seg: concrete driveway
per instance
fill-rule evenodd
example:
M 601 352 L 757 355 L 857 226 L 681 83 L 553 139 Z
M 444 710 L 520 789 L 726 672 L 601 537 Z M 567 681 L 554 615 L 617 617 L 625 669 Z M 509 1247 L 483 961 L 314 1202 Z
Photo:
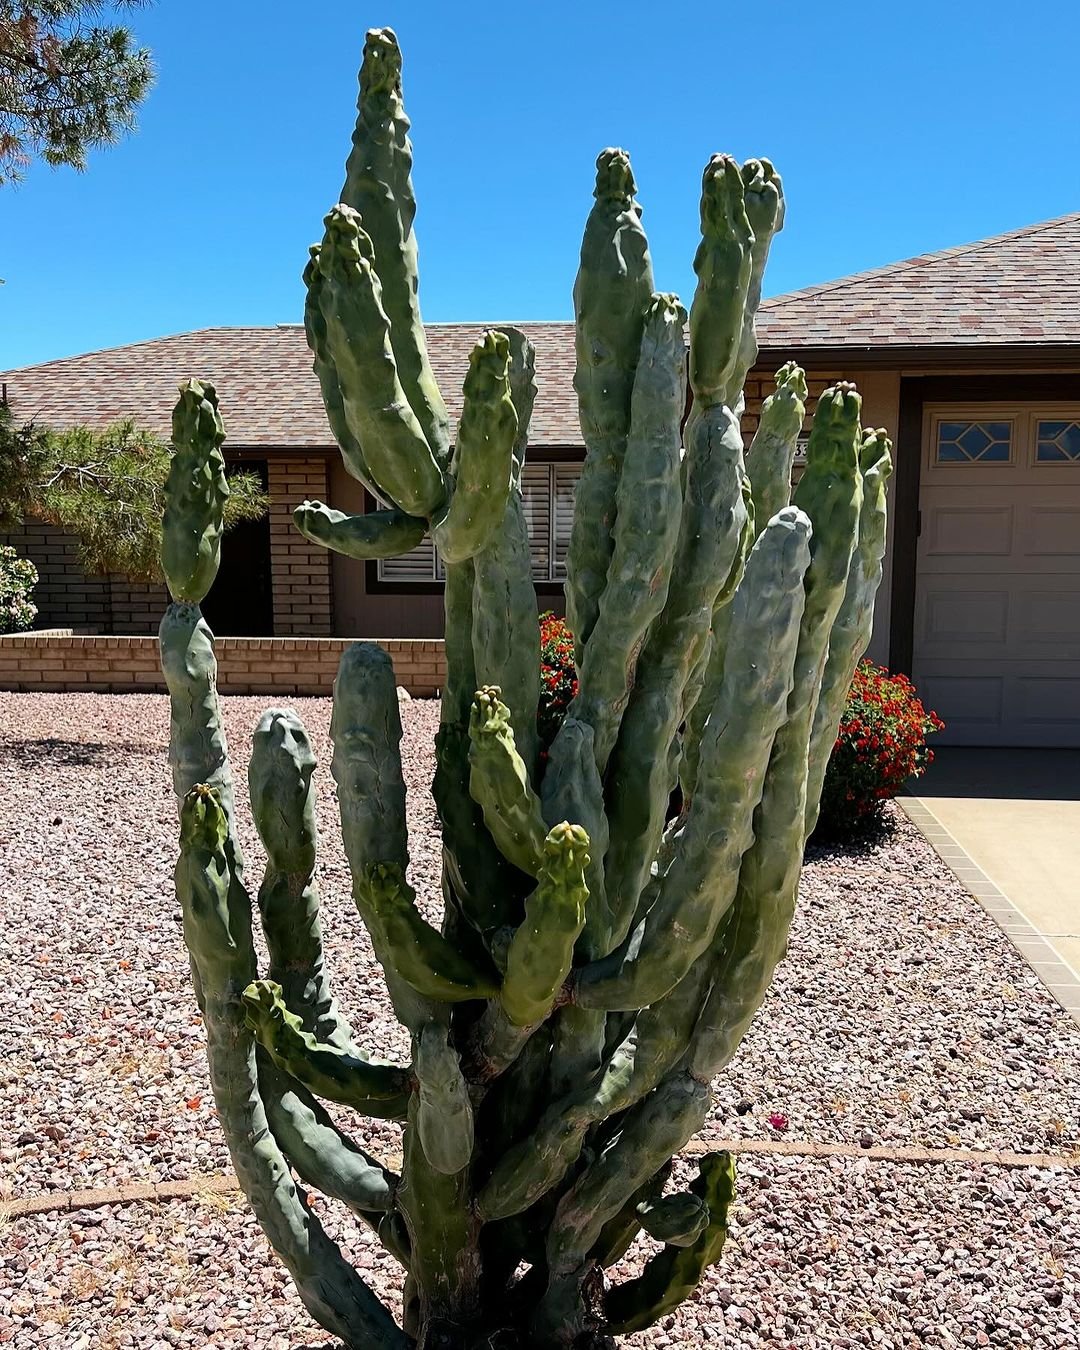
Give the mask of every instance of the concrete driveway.
M 900 803 L 945 860 L 997 920 L 1062 1004 L 1080 1018 L 1080 750 L 945 748 L 937 751 L 934 765 Z

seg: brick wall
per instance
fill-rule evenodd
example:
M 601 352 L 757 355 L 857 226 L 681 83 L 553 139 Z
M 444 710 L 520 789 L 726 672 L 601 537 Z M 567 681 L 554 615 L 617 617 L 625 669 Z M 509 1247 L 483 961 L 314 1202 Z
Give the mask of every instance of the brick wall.
M 37 627 L 67 626 L 76 632 L 130 634 L 155 632 L 168 597 L 164 587 L 134 582 L 118 575 L 88 576 L 79 567 L 76 539 L 53 526 L 37 522 L 30 522 L 0 535 L 0 543 L 13 545 L 19 555 L 30 559 L 38 569 L 40 579 L 31 596 L 38 608 Z
M 301 636 L 325 636 L 333 633 L 333 618 L 330 557 L 327 550 L 306 540 L 296 529 L 292 521 L 292 510 L 306 498 L 328 501 L 328 467 L 325 458 L 270 457 L 268 464 L 274 633 Z
M 775 390 L 775 371 L 758 367 L 751 371 L 744 384 L 745 408 L 741 423 L 744 438 L 748 445 L 759 424 L 761 405 L 765 398 Z M 822 373 L 815 370 L 807 374 L 808 395 L 804 425 L 804 432 L 808 433 L 812 417 L 820 396 L 828 387 L 844 377 L 837 373 Z
M 0 636 L 0 689 L 19 691 L 102 692 L 163 692 L 156 638 L 145 636 L 133 637 L 60 634 L 36 633 Z M 221 692 L 287 695 L 329 695 L 343 651 L 351 644 L 349 639 L 331 638 L 222 638 L 216 641 Z M 445 654 L 442 640 L 389 639 L 380 641 L 393 660 L 398 684 L 417 696 L 430 696 L 440 689 L 445 677 Z

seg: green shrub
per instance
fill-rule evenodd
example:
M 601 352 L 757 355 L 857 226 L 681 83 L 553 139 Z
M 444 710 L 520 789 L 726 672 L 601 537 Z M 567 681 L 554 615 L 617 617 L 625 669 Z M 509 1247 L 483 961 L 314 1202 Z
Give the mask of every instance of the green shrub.
M 908 781 L 922 775 L 935 756 L 927 744 L 927 737 L 945 726 L 940 717 L 925 708 L 909 679 L 864 659 L 856 671 L 825 776 L 817 836 L 829 838 L 853 838 L 873 831 L 882 824 L 885 802 L 895 796 Z
M 29 559 L 18 557 L 14 548 L 10 546 L 0 546 L 0 633 L 16 633 L 31 629 L 38 610 L 30 598 L 30 593 L 39 580 L 37 569 Z

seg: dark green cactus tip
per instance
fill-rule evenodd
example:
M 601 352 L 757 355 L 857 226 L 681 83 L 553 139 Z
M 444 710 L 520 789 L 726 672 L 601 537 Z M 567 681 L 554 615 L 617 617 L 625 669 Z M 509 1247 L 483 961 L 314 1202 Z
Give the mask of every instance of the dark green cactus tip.
M 312 256 L 317 259 L 320 270 L 325 276 L 340 275 L 341 271 L 351 265 L 373 270 L 375 253 L 371 238 L 364 229 L 361 213 L 345 204 L 337 203 L 324 217 L 325 234 L 323 243 L 317 254 L 313 252 Z
M 616 202 L 628 206 L 637 190 L 629 155 L 622 149 L 609 147 L 601 151 L 596 161 L 596 179 L 594 193 L 595 199 Z
M 736 160 L 729 154 L 714 154 L 703 171 L 700 211 L 702 232 L 706 235 L 741 227 L 741 233 L 749 233 L 749 228 L 745 208 L 745 191 L 741 169 Z
M 360 84 L 363 95 L 389 92 L 401 95 L 402 55 L 396 34 L 390 27 L 371 29 L 367 31 L 360 74 Z
M 228 835 L 228 820 L 217 789 L 206 784 L 196 784 L 185 796 L 181 810 L 181 842 L 213 852 L 223 848 Z
M 216 390 L 212 382 L 189 379 L 178 386 L 180 397 L 173 410 L 172 419 L 173 443 L 178 447 L 199 443 L 203 446 L 220 446 L 225 438 L 225 431 L 219 411 Z

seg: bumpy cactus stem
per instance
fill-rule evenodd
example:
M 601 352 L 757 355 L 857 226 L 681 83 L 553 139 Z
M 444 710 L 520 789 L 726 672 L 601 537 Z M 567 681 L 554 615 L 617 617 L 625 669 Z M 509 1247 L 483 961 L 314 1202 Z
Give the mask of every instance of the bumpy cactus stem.
M 347 467 L 382 503 L 355 517 L 316 501 L 297 505 L 294 520 L 304 537 L 356 560 L 397 556 L 431 536 L 445 571 L 446 664 L 433 790 L 443 847 L 442 914 L 410 873 L 401 719 L 392 661 L 376 642 L 354 642 L 343 655 L 333 695 L 331 764 L 353 899 L 410 1047 L 400 1064 L 370 1059 L 331 990 L 316 877 L 315 758 L 303 723 L 288 709 L 270 709 L 255 727 L 249 778 L 252 812 L 268 858 L 256 901 L 269 961 L 260 970 L 238 836 L 232 774 L 218 705 L 213 637 L 198 608 L 217 572 L 225 484 L 216 393 L 203 382 L 181 386 L 162 557 L 173 598 L 159 632 L 172 712 L 170 758 L 182 815 L 177 883 L 220 1119 L 245 1193 L 315 1320 L 354 1350 L 609 1350 L 613 1337 L 646 1328 L 692 1294 L 724 1246 L 735 1172 L 727 1154 L 705 1156 L 687 1190 L 669 1190 L 673 1159 L 708 1116 L 712 1085 L 758 1009 L 787 943 L 802 857 L 846 688 L 868 639 L 885 538 L 888 438 L 859 428 L 859 396 L 843 383 L 823 394 L 813 420 L 807 468 L 791 502 L 791 465 L 807 398 L 803 371 L 783 366 L 744 457 L 742 381 L 757 358 L 754 323 L 770 241 L 784 223 L 782 184 L 769 161 L 713 156 L 703 175 L 696 292 L 689 318 L 675 297 L 656 293 L 628 156 L 602 151 L 574 289 L 578 403 L 586 449 L 567 561 L 566 603 L 576 638 L 578 696 L 544 754 L 537 731 L 539 633 L 521 478 L 536 387 L 534 350 L 518 329 L 493 329 L 477 335 L 454 446 L 420 325 L 409 136 L 396 38 L 383 28 L 368 34 L 347 182 L 305 269 L 307 334 L 331 427 Z M 293 1177 L 349 1206 L 404 1269 L 401 1327 L 323 1232 Z M 323 1102 L 402 1123 L 400 1176 L 340 1130 Z M 654 1246 L 639 1276 L 619 1284 L 612 1271 L 636 1237 Z

